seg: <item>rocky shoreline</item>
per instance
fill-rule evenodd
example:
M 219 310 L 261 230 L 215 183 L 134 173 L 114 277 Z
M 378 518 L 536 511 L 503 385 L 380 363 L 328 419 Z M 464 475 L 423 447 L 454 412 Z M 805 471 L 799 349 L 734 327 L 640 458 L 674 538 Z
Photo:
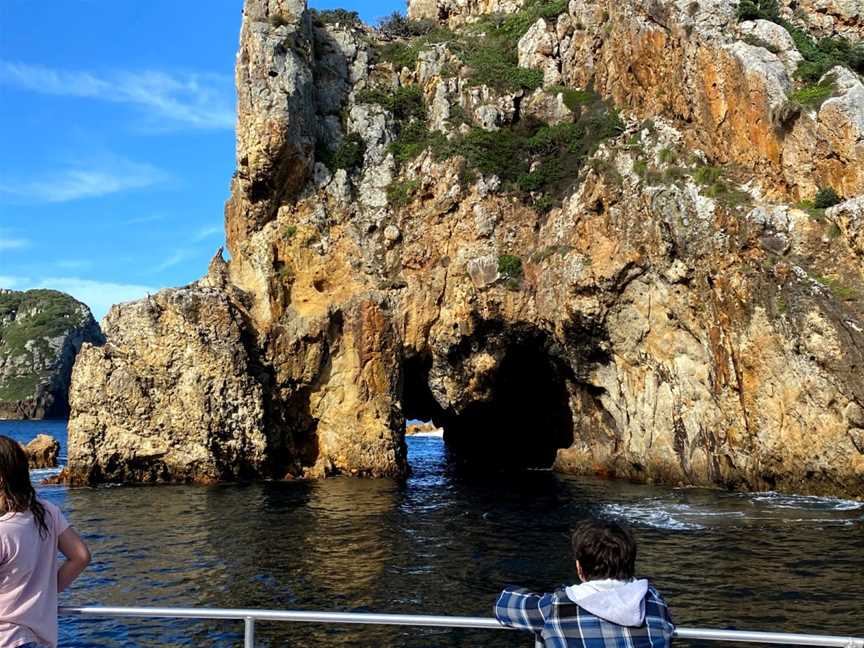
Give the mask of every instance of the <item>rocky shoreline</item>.
M 68 480 L 75 482 L 213 482 L 234 479 L 406 475 L 405 419 L 429 420 L 445 428 L 452 453 L 478 466 L 534 467 L 655 482 L 864 497 L 864 84 L 841 60 L 814 81 L 828 89 L 818 105 L 798 100 L 815 88 L 800 78 L 802 25 L 738 15 L 734 5 L 694 1 L 684 6 L 638 1 L 553 2 L 414 0 L 408 6 L 412 20 L 373 31 L 347 12 L 312 12 L 299 0 L 246 0 L 236 74 L 238 94 L 237 167 L 225 216 L 230 263 L 218 252 L 202 281 L 112 309 L 104 321 L 105 345 L 84 345 L 72 378 Z M 861 33 L 861 17 L 837 17 L 818 26 L 827 37 Z

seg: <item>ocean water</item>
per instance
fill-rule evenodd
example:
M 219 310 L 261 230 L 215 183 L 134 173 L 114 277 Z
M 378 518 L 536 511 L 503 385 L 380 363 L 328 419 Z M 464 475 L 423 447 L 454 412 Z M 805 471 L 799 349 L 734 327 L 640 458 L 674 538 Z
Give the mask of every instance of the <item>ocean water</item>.
M 364 611 L 488 616 L 499 588 L 511 582 L 543 590 L 573 580 L 567 533 L 575 522 L 592 514 L 627 521 L 634 527 L 640 543 L 638 572 L 650 577 L 666 597 L 678 625 L 835 634 L 864 634 L 864 503 L 839 499 L 653 487 L 563 476 L 542 470 L 515 474 L 469 474 L 450 462 L 440 437 L 408 438 L 413 474 L 406 482 L 338 478 L 325 481 L 212 486 L 122 486 L 79 489 L 40 487 L 41 494 L 62 507 L 93 549 L 94 563 L 63 599 L 62 604 L 249 607 L 339 611 Z M 530 636 L 517 632 L 274 624 L 258 623 L 259 646 L 530 646 Z M 106 620 L 61 618 L 61 647 L 241 646 L 242 626 L 234 622 Z M 26 441 L 41 430 L 62 438 L 63 423 L 0 423 L 0 431 Z

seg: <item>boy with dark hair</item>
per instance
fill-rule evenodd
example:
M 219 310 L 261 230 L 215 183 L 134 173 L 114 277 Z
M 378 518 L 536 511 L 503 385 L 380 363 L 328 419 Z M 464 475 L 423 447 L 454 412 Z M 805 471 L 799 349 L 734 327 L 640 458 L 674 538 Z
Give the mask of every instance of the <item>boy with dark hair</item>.
M 635 539 L 629 530 L 613 522 L 590 520 L 579 524 L 572 534 L 572 545 L 579 584 L 562 587 L 551 593 L 539 595 L 520 588 L 506 588 L 495 605 L 495 615 L 503 625 L 533 631 L 547 648 L 669 648 L 674 628 L 665 602 L 659 593 L 644 579 L 636 580 L 634 576 L 637 549 Z

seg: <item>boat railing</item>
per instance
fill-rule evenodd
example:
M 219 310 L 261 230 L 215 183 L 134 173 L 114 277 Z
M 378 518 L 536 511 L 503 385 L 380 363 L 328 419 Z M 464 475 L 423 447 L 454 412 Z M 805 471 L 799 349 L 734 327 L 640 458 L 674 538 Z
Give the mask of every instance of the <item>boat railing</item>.
M 254 648 L 256 628 L 256 622 L 298 622 L 328 624 L 349 624 L 504 630 L 512 630 L 492 618 L 448 616 L 302 611 L 288 611 L 256 609 L 173 608 L 167 607 L 61 607 L 60 615 L 91 617 L 157 618 L 242 621 L 244 625 L 244 648 Z M 678 627 L 675 631 L 675 638 L 686 640 L 697 640 L 846 648 L 864 648 L 864 638 L 840 636 Z M 543 643 L 538 641 L 535 645 L 542 648 Z

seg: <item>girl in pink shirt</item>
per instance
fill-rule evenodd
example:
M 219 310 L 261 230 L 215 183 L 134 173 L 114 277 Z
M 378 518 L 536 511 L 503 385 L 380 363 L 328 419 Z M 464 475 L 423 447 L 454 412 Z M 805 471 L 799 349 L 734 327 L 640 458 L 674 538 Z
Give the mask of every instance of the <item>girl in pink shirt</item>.
M 57 648 L 57 595 L 72 583 L 89 563 L 90 555 L 87 547 L 56 506 L 38 498 L 30 481 L 28 460 L 21 446 L 11 438 L 0 435 L 0 648 Z M 58 566 L 58 549 L 67 559 Z

